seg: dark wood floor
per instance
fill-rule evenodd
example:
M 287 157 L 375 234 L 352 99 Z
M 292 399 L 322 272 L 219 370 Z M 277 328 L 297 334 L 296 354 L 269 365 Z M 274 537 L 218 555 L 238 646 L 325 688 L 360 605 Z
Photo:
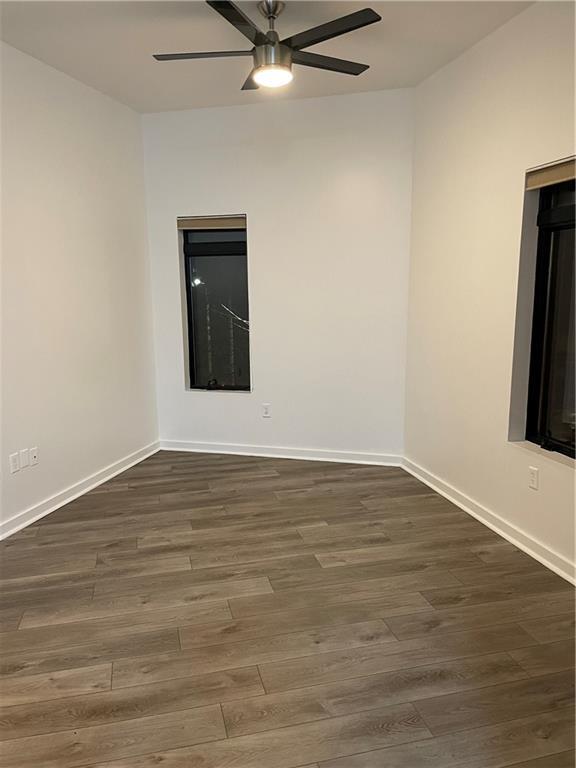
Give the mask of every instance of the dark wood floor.
M 5 541 L 1 553 L 0 761 L 3 768 L 297 768 L 570 768 L 574 767 L 573 700 L 574 632 L 573 591 L 569 585 L 400 469 L 286 460 L 161 452 Z

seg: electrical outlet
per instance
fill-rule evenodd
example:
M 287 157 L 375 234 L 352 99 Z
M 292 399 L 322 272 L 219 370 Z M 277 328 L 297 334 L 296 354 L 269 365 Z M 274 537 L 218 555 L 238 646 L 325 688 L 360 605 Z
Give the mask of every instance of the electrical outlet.
M 39 458 L 39 452 L 38 447 L 32 447 L 34 448 L 30 448 L 29 455 L 30 453 L 30 464 L 33 466 L 38 464 Z
M 265 418 L 271 418 L 272 414 L 271 413 L 271 405 L 268 403 L 263 403 L 262 406 L 262 417 Z
M 531 489 L 535 490 L 539 490 L 539 469 L 530 465 L 529 470 L 528 485 Z
M 28 467 L 30 464 L 30 457 L 29 448 L 19 450 L 20 468 L 22 469 Z
M 19 453 L 14 453 L 9 456 L 9 461 L 10 473 L 14 473 L 20 471 Z

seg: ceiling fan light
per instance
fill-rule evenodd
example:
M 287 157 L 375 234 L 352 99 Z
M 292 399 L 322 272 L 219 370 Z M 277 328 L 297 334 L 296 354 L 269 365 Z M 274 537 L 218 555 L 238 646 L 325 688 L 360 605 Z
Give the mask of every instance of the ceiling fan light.
M 272 88 L 282 87 L 292 81 L 293 75 L 289 66 L 275 65 L 267 65 L 257 68 L 253 75 L 253 80 L 260 86 Z

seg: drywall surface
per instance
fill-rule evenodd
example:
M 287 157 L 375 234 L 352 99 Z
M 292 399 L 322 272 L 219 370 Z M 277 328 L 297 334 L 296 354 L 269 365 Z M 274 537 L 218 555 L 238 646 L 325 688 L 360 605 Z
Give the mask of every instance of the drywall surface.
M 566 574 L 574 560 L 574 469 L 571 460 L 554 459 L 551 454 L 508 441 L 511 382 L 525 170 L 574 153 L 574 5 L 554 2 L 537 4 L 519 15 L 417 88 L 407 381 L 406 456 L 416 467 L 490 523 L 496 524 Z M 540 469 L 540 490 L 528 488 L 528 466 Z
M 146 115 L 143 120 L 154 309 L 158 406 L 161 438 L 166 446 L 382 460 L 402 454 L 411 182 L 412 98 L 407 90 L 256 105 Z M 177 216 L 247 214 L 252 376 L 252 393 L 186 391 Z M 270 403 L 272 418 L 261 418 L 261 403 Z
M 125 459 L 157 439 L 141 138 L 138 116 L 127 108 L 5 44 L 1 48 L 2 215 L 2 520 L 9 530 L 30 520 L 39 511 L 49 509 L 52 499 L 62 500 L 69 489 L 84 488 L 92 475 Z M 39 464 L 10 475 L 7 457 L 21 448 L 39 447 Z

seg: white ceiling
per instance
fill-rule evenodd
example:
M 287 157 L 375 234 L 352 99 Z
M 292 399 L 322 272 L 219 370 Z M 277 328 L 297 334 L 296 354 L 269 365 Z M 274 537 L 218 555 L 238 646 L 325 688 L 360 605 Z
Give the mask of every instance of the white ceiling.
M 326 42 L 310 50 L 370 64 L 370 69 L 359 78 L 295 66 L 293 83 L 280 93 L 267 90 L 244 92 L 239 90 L 250 70 L 251 60 L 246 58 L 168 62 L 159 63 L 152 59 L 152 53 L 251 48 L 249 41 L 202 1 L 141 2 L 137 0 L 88 2 L 19 2 L 1 2 L 1 38 L 6 42 L 143 113 L 208 106 L 256 103 L 273 98 L 300 98 L 413 86 L 531 4 L 523 2 L 458 2 L 339 2 L 325 1 L 289 2 L 277 25 L 281 38 L 370 5 L 382 16 L 382 22 Z M 238 3 L 259 26 L 266 26 L 254 2 Z

